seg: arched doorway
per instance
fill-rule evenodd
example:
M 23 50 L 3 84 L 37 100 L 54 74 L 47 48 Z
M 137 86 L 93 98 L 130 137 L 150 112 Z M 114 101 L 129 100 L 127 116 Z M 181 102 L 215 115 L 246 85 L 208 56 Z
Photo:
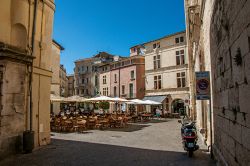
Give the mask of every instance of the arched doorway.
M 185 110 L 184 101 L 185 100 L 179 99 L 175 99 L 172 103 L 172 112 L 174 113 L 178 113 L 183 114 Z

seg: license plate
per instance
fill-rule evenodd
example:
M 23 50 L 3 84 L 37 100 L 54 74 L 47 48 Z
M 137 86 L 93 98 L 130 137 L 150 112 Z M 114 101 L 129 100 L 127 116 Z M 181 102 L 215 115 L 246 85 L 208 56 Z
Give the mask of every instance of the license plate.
M 194 143 L 188 143 L 188 148 L 193 148 L 194 147 Z

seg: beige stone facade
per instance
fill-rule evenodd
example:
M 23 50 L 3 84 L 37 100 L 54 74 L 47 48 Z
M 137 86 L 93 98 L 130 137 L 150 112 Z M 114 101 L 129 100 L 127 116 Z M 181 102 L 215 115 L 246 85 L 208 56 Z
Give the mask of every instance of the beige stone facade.
M 146 93 L 147 99 L 156 100 L 159 102 L 162 102 L 162 109 L 171 112 L 179 112 L 179 109 L 183 109 L 188 111 L 188 107 L 185 107 L 184 102 L 189 100 L 189 83 L 188 55 L 186 43 L 186 35 L 185 31 L 174 34 L 152 41 L 143 44 L 145 48 L 144 52 L 145 60 L 145 77 Z
M 99 74 L 100 72 L 99 80 L 100 94 L 105 96 L 109 96 L 111 95 L 111 91 L 110 76 L 111 72 L 110 74 L 110 64 L 108 63 L 109 64 L 104 64 L 99 67 Z
M 68 90 L 67 91 L 68 95 L 66 96 L 74 96 L 75 94 L 75 87 L 74 89 L 75 81 L 73 73 L 72 75 L 68 75 L 67 77 L 68 83 Z
M 68 81 L 67 74 L 66 70 L 63 65 L 60 65 L 59 77 L 60 79 L 60 96 L 67 97 L 68 95 Z
M 90 58 L 82 59 L 75 61 L 75 94 L 87 97 L 92 97 L 97 95 L 101 92 L 99 78 L 100 80 L 100 73 L 102 69 L 101 65 L 114 61 L 116 58 L 119 59 L 119 56 L 115 56 L 107 53 L 105 52 L 101 52 L 96 55 Z
M 192 0 L 186 0 L 186 15 L 187 29 L 188 47 L 190 55 L 191 68 L 192 72 L 197 71 L 210 71 L 211 78 L 212 100 L 211 106 L 212 120 L 212 147 L 215 157 L 221 165 L 242 165 L 246 166 L 250 164 L 250 144 L 249 140 L 250 136 L 250 114 L 249 110 L 250 106 L 248 101 L 250 96 L 250 89 L 249 85 L 250 75 L 249 65 L 250 53 L 250 30 L 249 26 L 250 22 L 250 1 L 218 0 L 207 1 L 203 0 L 196 1 Z M 204 128 L 206 132 L 203 136 L 206 143 L 210 146 L 210 130 L 209 105 L 208 101 L 197 101 L 192 95 L 192 104 L 198 124 L 198 128 Z M 191 85 L 191 93 L 195 94 L 195 84 L 194 75 L 190 75 Z
M 54 94 L 60 96 L 60 82 L 61 84 L 60 78 L 61 80 L 60 75 L 60 58 L 61 50 L 64 50 L 64 48 L 59 44 L 55 41 L 53 39 L 52 52 L 51 61 L 52 65 L 51 66 L 52 71 L 53 75 L 52 73 L 51 90 L 51 94 Z
M 33 38 L 32 31 L 34 16 L 34 0 L 29 1 L 25 0 L 0 0 L 0 21 L 1 23 L 0 30 L 0 91 L 1 95 L 0 100 L 0 159 L 10 154 L 22 151 L 22 137 L 23 131 L 32 129 L 35 133 L 34 143 L 36 147 L 50 143 L 50 126 L 49 122 L 50 106 L 50 90 L 52 73 L 51 70 L 51 54 L 53 21 L 54 15 L 55 5 L 53 0 L 38 1 L 37 8 L 35 35 Z M 32 123 L 30 123 L 30 98 L 32 101 Z M 32 85 L 32 97 L 30 97 L 30 85 Z M 32 75 L 32 84 L 30 84 L 30 75 Z
M 61 95 L 61 91 L 60 89 L 61 85 L 60 70 L 60 55 L 62 50 L 64 50 L 64 48 L 58 43 L 54 40 L 52 42 L 52 47 L 51 64 L 51 68 L 53 75 L 52 73 L 51 88 L 51 94 L 53 94 L 57 96 L 59 96 Z M 60 112 L 60 103 L 58 102 L 53 102 L 55 103 L 51 103 L 51 108 L 54 113 L 57 114 Z

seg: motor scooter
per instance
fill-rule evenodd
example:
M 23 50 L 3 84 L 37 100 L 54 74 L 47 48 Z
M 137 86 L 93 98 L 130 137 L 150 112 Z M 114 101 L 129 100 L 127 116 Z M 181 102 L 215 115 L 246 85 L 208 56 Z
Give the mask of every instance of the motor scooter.
M 179 120 L 178 123 L 179 121 L 182 125 L 181 130 L 182 142 L 184 149 L 184 150 L 188 152 L 188 156 L 191 157 L 193 156 L 193 152 L 199 149 L 199 145 L 197 145 L 198 138 L 197 135 L 197 131 L 195 126 L 195 122 L 186 122 L 183 120 Z

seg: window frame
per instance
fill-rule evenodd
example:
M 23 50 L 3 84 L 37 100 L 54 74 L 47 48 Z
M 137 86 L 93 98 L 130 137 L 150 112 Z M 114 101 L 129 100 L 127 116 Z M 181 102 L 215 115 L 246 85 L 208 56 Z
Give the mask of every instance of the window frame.
M 186 81 L 186 72 L 178 72 L 177 74 L 176 72 L 177 84 L 177 88 L 183 88 L 187 86 L 186 83 L 187 79 Z

